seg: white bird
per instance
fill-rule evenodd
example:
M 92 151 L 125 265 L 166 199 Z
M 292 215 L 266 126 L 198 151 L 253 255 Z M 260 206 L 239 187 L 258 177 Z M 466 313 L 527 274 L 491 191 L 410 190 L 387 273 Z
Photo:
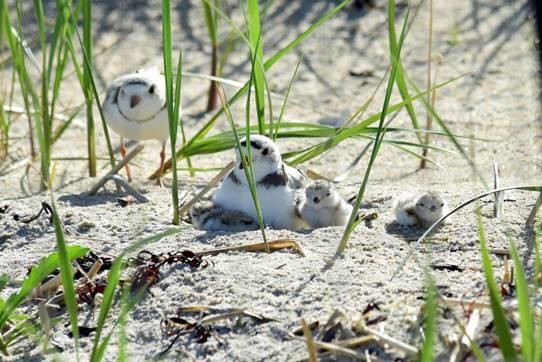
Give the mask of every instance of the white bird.
M 190 214 L 193 224 L 200 229 L 208 231 L 225 231 L 236 232 L 248 230 L 257 230 L 259 227 L 258 223 L 253 219 L 241 212 L 236 210 L 227 210 L 210 200 L 205 200 L 194 205 L 190 210 Z
M 297 209 L 299 214 L 308 225 L 312 228 L 317 228 L 331 226 L 343 226 L 347 224 L 353 208 L 334 188 L 332 184 L 323 180 L 318 180 L 308 184 L 305 188 L 304 193 L 298 201 L 298 205 Z
M 144 140 L 155 139 L 163 143 L 160 155 L 160 175 L 162 174 L 165 156 L 165 144 L 169 136 L 169 129 L 166 105 L 165 80 L 157 68 L 140 70 L 135 73 L 123 75 L 115 79 L 107 89 L 107 95 L 102 106 L 105 119 L 110 128 L 120 135 L 120 152 L 123 158 L 127 155 L 124 143 L 124 138 L 140 141 Z M 128 180 L 132 179 L 127 165 Z
M 419 225 L 425 228 L 430 226 L 448 212 L 445 201 L 438 193 L 429 191 L 418 195 L 410 194 L 405 194 L 396 199 L 394 203 L 394 210 L 396 221 L 400 224 L 408 226 Z
M 259 135 L 251 135 L 249 145 L 257 191 L 262 212 L 264 223 L 272 228 L 298 230 L 307 226 L 295 211 L 296 194 L 307 182 L 306 177 L 298 170 L 285 164 L 282 160 L 278 147 L 272 140 L 267 137 Z M 234 169 L 229 173 L 216 190 L 212 198 L 215 203 L 226 209 L 241 211 L 257 221 L 257 215 L 244 170 L 240 150 L 236 148 L 236 161 Z M 245 137 L 240 140 L 243 155 L 248 158 L 247 141 Z

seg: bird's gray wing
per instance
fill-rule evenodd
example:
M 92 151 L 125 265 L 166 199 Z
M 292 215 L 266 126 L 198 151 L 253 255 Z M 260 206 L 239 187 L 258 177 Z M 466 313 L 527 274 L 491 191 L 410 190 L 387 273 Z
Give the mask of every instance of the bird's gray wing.
M 284 162 L 284 166 L 288 179 L 288 185 L 290 188 L 297 189 L 304 188 L 308 182 L 308 179 L 306 175 L 296 168 L 290 166 L 285 163 Z

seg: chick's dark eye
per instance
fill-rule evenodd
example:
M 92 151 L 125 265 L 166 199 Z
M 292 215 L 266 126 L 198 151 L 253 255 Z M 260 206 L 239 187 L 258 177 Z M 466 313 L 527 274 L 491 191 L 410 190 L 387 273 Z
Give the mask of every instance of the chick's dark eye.
M 264 148 L 262 152 L 262 155 L 268 155 L 269 151 L 268 148 Z
M 440 206 L 443 207 L 444 205 L 444 203 L 441 203 Z
M 318 202 L 318 198 L 316 197 L 314 197 L 313 200 L 314 202 Z
M 153 84 L 149 89 L 149 93 L 152 94 L 154 94 L 155 90 L 155 86 Z
M 330 192 L 328 192 L 328 194 L 327 192 L 325 196 L 328 197 L 330 196 Z
M 420 207 L 424 207 L 425 205 L 422 203 L 419 204 Z
M 240 145 L 244 147 L 246 147 L 246 141 L 242 141 L 241 143 L 240 141 Z

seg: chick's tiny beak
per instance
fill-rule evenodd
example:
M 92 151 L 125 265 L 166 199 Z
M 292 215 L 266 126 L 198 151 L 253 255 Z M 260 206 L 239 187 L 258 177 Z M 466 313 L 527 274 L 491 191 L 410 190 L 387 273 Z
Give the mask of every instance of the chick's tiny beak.
M 430 211 L 432 212 L 435 212 L 437 208 L 435 205 L 433 205 L 430 207 Z
M 132 96 L 131 95 L 130 102 L 130 108 L 134 108 L 135 106 L 141 102 L 141 97 L 136 95 Z

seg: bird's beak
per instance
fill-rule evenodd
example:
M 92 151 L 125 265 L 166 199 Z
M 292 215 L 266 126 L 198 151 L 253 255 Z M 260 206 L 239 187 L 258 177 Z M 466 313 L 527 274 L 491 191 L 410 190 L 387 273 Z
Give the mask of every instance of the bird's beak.
M 430 207 L 430 211 L 432 212 L 435 212 L 437 208 L 435 205 L 433 205 Z
M 131 95 L 130 102 L 130 108 L 134 108 L 135 106 L 141 102 L 141 97 L 136 95 L 132 96 Z

